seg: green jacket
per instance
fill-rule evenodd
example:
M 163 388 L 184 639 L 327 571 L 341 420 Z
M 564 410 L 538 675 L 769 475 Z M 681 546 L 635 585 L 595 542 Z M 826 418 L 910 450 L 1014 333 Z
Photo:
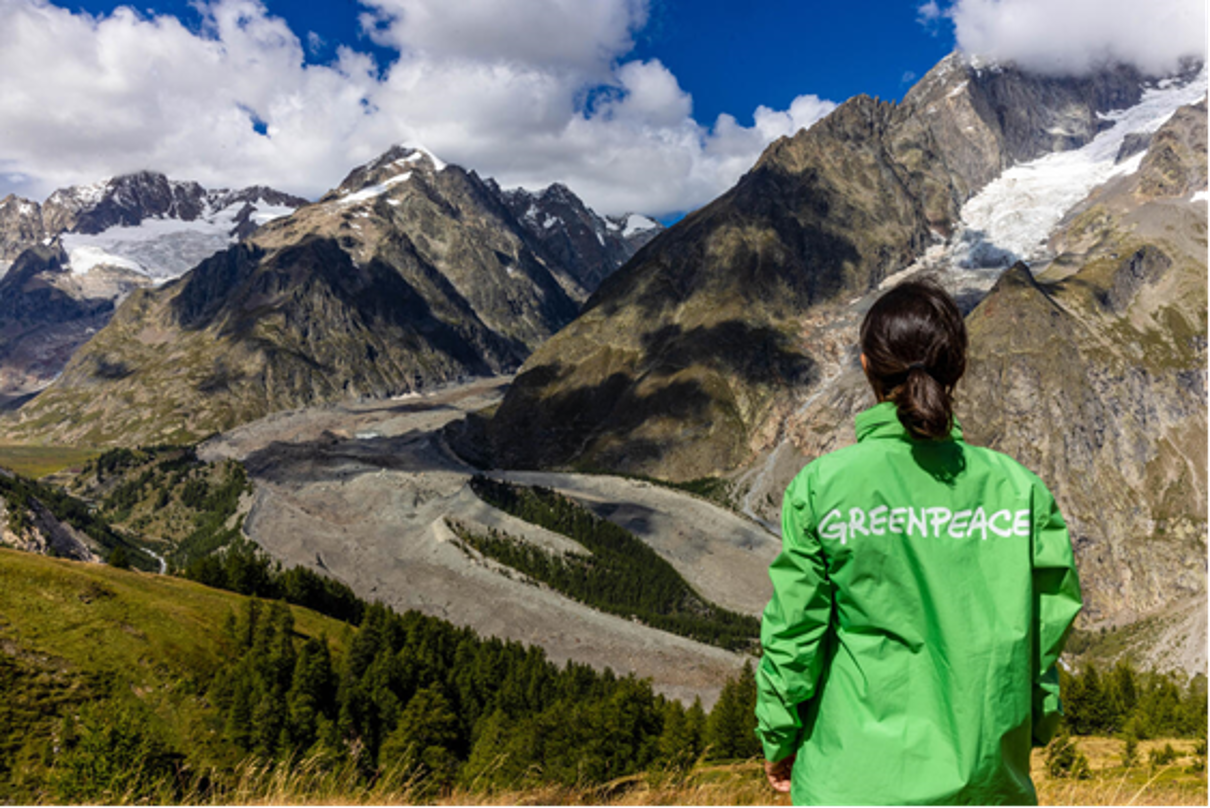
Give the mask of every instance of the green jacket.
M 1056 661 L 1082 601 L 1067 528 L 1049 492 L 1034 474 L 1003 454 L 965 444 L 956 424 L 951 441 L 914 440 L 897 418 L 894 404 L 884 402 L 856 416 L 857 444 L 816 459 L 802 470 L 787 488 L 782 508 L 783 550 L 769 568 L 774 590 L 762 622 L 763 656 L 757 671 L 757 733 L 771 762 L 795 753 L 791 795 L 796 804 L 1036 803 L 1029 771 L 1031 746 L 1047 743 L 1061 715 Z

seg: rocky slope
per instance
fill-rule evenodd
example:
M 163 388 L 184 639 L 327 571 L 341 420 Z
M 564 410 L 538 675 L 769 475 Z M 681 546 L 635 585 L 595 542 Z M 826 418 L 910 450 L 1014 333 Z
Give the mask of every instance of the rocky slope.
M 589 208 L 565 186 L 556 183 L 537 193 L 520 188 L 500 192 L 501 197 L 518 221 L 549 253 L 570 270 L 579 284 L 589 291 L 595 291 L 604 279 L 624 263 L 663 229 L 662 225 L 646 217 L 633 214 L 620 217 L 604 217 Z
M 336 189 L 290 216 L 272 220 L 241 243 L 208 259 L 179 280 L 132 294 L 109 325 L 78 351 L 57 382 L 21 410 L 16 433 L 91 443 L 195 438 L 274 411 L 345 399 L 393 397 L 470 376 L 490 375 L 515 369 L 535 347 L 575 316 L 591 287 L 515 217 L 498 187 L 457 166 L 447 166 L 425 151 L 397 147 L 352 172 Z
M 0 520 L 0 545 L 24 551 L 82 561 L 99 562 L 103 550 L 97 542 L 85 533 L 60 520 L 37 499 L 27 499 L 23 501 L 10 501 L 11 495 L 6 496 L 3 490 L 3 481 L 11 479 L 10 473 L 0 468 Z
M 74 349 L 107 322 L 114 309 L 113 300 L 105 295 L 92 296 L 75 284 L 66 256 L 58 242 L 27 248 L 0 281 L 0 405 L 42 386 L 62 369 Z M 114 278 L 115 285 L 123 281 L 119 278 Z M 131 289 L 137 282 L 128 280 Z
M 784 417 L 796 398 L 820 378 L 827 348 L 805 324 L 813 310 L 860 296 L 920 256 L 934 240 L 955 232 L 962 203 L 1009 165 L 1052 149 L 1086 143 L 1098 132 L 1099 113 L 1136 103 L 1142 94 L 1142 78 L 1124 68 L 1085 79 L 1056 80 L 1028 75 L 1009 67 L 975 66 L 954 55 L 941 62 L 897 105 L 862 96 L 851 99 L 813 127 L 775 142 L 732 190 L 661 235 L 603 285 L 576 321 L 531 356 L 488 430 L 500 465 L 522 467 L 575 465 L 652 473 L 682 479 L 732 472 L 750 460 L 768 425 Z

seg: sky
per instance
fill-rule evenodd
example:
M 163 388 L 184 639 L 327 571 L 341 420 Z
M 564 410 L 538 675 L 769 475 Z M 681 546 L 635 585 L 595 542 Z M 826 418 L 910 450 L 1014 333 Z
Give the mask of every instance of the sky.
M 668 220 L 718 197 L 752 166 L 768 143 L 808 127 L 850 96 L 863 93 L 894 101 L 953 48 L 1051 74 L 1080 74 L 1112 61 L 1128 62 L 1152 74 L 1171 72 L 1182 55 L 1205 59 L 1206 8 L 1203 0 L 870 0 L 860 3 L 772 0 L 739 4 L 720 0 L 270 0 L 144 0 L 131 6 L 99 1 L 0 0 L 0 191 L 42 201 L 53 189 L 146 168 L 215 188 L 264 184 L 316 199 L 351 170 L 397 143 L 423 145 L 445 160 L 496 178 L 502 185 L 535 188 L 562 181 L 601 213 L 638 212 Z

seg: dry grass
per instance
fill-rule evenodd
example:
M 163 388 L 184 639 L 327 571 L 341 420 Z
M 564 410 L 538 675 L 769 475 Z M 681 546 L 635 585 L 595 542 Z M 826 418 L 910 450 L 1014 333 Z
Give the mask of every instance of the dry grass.
M 254 766 L 244 769 L 230 787 L 189 795 L 185 801 L 196 804 L 297 805 L 366 805 L 431 803 L 452 805 L 790 805 L 789 795 L 775 793 L 766 786 L 760 762 L 752 761 L 721 765 L 699 765 L 687 772 L 658 772 L 626 777 L 598 787 L 543 786 L 525 790 L 487 793 L 458 789 L 436 797 L 425 793 L 424 783 L 394 776 L 368 784 L 360 781 L 352 765 L 331 772 L 316 761 L 303 761 L 299 765 L 274 769 Z M 1141 764 L 1128 769 L 1121 767 L 1122 741 L 1109 738 L 1080 738 L 1078 744 L 1089 760 L 1093 776 L 1085 780 L 1055 779 L 1046 775 L 1042 750 L 1034 752 L 1033 773 L 1041 805 L 1207 805 L 1206 771 L 1192 772 L 1194 740 L 1140 741 L 1138 752 Z M 1180 755 L 1173 764 L 1153 769 L 1146 762 L 1150 751 L 1170 742 Z

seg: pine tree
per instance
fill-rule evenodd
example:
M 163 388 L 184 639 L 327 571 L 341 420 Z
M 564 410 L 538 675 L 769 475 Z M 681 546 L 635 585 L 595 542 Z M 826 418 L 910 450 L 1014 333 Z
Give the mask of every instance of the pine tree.
M 676 769 L 686 769 L 693 765 L 700 753 L 700 739 L 697 735 L 688 713 L 678 700 L 672 699 L 666 703 L 663 715 L 663 728 L 658 742 L 659 756 L 666 766 Z
M 1138 764 L 1138 739 L 1132 734 L 1126 734 L 1124 738 L 1123 749 L 1121 757 L 1123 767 L 1130 768 Z
M 737 679 L 729 679 L 724 686 L 718 701 L 709 715 L 706 726 L 706 736 L 709 756 L 713 759 L 729 759 L 753 757 L 760 754 L 759 744 L 754 734 L 754 713 L 755 689 L 750 663 L 745 665 L 744 673 Z
M 458 743 L 458 720 L 445 696 L 437 688 L 423 688 L 416 693 L 403 711 L 394 729 L 383 742 L 379 757 L 380 768 L 397 770 L 406 775 L 418 775 L 421 779 L 423 793 L 451 784 L 456 773 L 457 760 L 452 750 Z

